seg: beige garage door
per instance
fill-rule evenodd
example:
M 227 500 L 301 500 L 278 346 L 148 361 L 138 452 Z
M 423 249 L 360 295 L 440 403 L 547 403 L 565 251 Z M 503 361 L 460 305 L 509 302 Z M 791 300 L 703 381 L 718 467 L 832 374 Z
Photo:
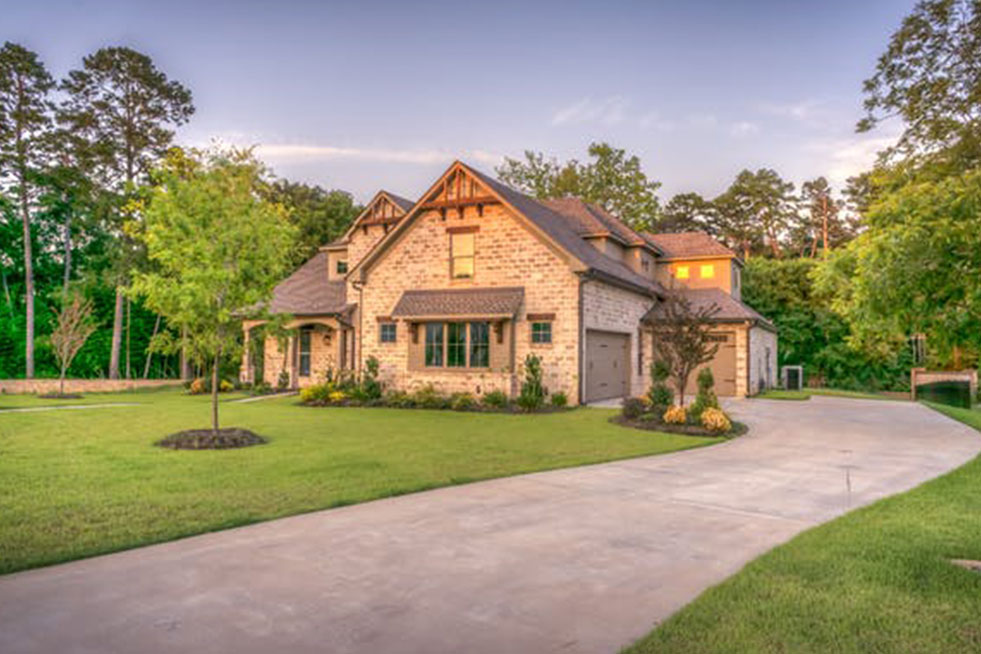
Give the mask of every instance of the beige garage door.
M 736 392 L 736 337 L 735 332 L 713 332 L 711 336 L 720 346 L 713 360 L 707 365 L 712 371 L 715 383 L 714 389 L 717 396 L 734 396 Z M 690 377 L 685 393 L 694 395 L 697 391 L 697 374 L 701 367 Z
M 587 330 L 586 343 L 586 401 L 589 402 L 613 398 L 623 397 L 629 394 L 629 360 L 630 336 L 626 334 Z

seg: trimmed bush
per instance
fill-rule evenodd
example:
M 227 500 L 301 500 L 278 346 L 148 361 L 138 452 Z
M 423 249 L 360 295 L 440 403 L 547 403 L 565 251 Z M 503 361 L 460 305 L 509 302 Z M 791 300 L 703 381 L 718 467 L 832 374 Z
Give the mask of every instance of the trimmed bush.
M 699 373 L 697 379 L 698 391 L 695 399 L 689 408 L 689 416 L 693 423 L 699 423 L 703 412 L 710 408 L 719 409 L 719 405 L 718 400 L 713 390 L 714 382 L 714 378 L 709 368 L 703 368 Z
M 557 392 L 550 395 L 550 400 L 552 407 L 557 408 L 565 408 L 568 404 L 568 400 L 567 395 L 563 392 Z
M 539 409 L 543 406 L 548 390 L 544 387 L 541 360 L 537 355 L 529 354 L 526 358 L 524 364 L 525 377 L 517 402 L 518 406 L 527 411 L 534 411 Z
M 450 402 L 448 398 L 441 393 L 431 384 L 427 384 L 413 393 L 412 398 L 415 405 L 420 408 L 431 409 L 442 409 L 449 408 Z
M 477 402 L 472 394 L 464 392 L 451 394 L 449 401 L 450 408 L 457 411 L 465 411 L 472 410 L 477 406 Z
M 482 396 L 481 401 L 486 407 L 494 409 L 505 409 L 509 406 L 510 401 L 506 393 L 500 390 L 496 390 L 487 393 Z
M 624 418 L 630 420 L 634 420 L 638 419 L 644 414 L 647 409 L 647 404 L 643 399 L 634 397 L 628 397 L 623 400 L 621 413 Z
M 651 365 L 650 369 L 651 385 L 648 392 L 648 401 L 655 413 L 660 415 L 672 405 L 674 396 L 672 391 L 666 382 L 670 375 L 670 369 L 664 361 L 656 360 Z
M 672 406 L 667 409 L 663 415 L 663 419 L 664 423 L 682 425 L 687 422 L 687 413 L 684 407 L 680 406 Z
M 724 412 L 717 408 L 706 408 L 701 415 L 701 423 L 703 427 L 715 433 L 724 433 L 729 431 L 733 428 L 731 422 Z

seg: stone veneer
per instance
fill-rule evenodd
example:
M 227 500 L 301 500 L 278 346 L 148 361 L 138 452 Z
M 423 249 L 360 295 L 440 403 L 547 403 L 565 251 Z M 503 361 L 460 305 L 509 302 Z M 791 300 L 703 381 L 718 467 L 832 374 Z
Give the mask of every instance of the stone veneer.
M 650 297 L 597 281 L 586 281 L 583 287 L 583 323 L 584 333 L 581 341 L 584 359 L 587 345 L 585 330 L 591 329 L 628 334 L 630 338 L 629 364 L 630 368 L 630 394 L 636 396 L 644 394 L 649 386 L 646 372 L 650 363 L 638 366 L 638 350 L 641 319 L 653 305 L 654 300 Z M 641 348 L 640 356 L 649 361 L 649 354 Z
M 182 380 L 166 379 L 141 380 L 131 379 L 66 379 L 64 388 L 66 393 L 85 393 L 114 392 L 148 388 L 155 388 L 180 385 Z M 2 379 L 0 383 L 0 393 L 20 394 L 25 393 L 45 393 L 58 392 L 60 388 L 60 383 L 58 379 Z
M 485 393 L 491 390 L 500 390 L 513 395 L 519 390 L 522 364 L 527 354 L 534 352 L 542 358 L 545 384 L 551 392 L 564 391 L 572 404 L 578 402 L 578 278 L 561 255 L 532 233 L 502 205 L 487 205 L 480 217 L 475 207 L 466 207 L 462 219 L 455 209 L 447 212 L 445 220 L 438 211 L 424 212 L 387 252 L 370 268 L 361 295 L 349 285 L 349 301 L 358 303 L 361 313 L 356 324 L 360 334 L 360 363 L 371 355 L 379 359 L 382 380 L 391 387 L 411 390 L 430 383 L 443 392 Z M 397 343 L 384 344 L 379 342 L 377 317 L 389 316 L 403 291 L 411 289 L 453 289 L 491 286 L 516 286 L 525 288 L 524 305 L 514 324 L 514 365 L 494 370 L 446 370 L 408 371 L 409 328 L 403 320 L 398 323 Z M 452 279 L 450 275 L 450 238 L 447 227 L 478 227 L 475 242 L 475 271 L 472 279 Z M 530 323 L 525 319 L 528 313 L 554 313 L 552 344 L 531 344 Z M 497 346 L 496 338 L 491 334 L 491 349 Z M 421 327 L 419 339 L 425 338 Z
M 775 334 L 760 327 L 753 326 L 749 330 L 749 355 L 751 359 L 751 365 L 749 375 L 750 386 L 748 390 L 748 395 L 755 395 L 765 388 L 771 387 L 778 382 L 777 361 L 777 338 Z M 769 350 L 769 361 L 766 355 L 767 349 Z

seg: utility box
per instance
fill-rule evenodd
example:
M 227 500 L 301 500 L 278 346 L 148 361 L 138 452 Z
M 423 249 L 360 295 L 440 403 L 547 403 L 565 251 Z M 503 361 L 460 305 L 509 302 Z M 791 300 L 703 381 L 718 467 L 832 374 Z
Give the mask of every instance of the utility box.
M 781 377 L 782 387 L 787 390 L 803 390 L 803 367 L 799 365 L 793 366 L 781 366 Z

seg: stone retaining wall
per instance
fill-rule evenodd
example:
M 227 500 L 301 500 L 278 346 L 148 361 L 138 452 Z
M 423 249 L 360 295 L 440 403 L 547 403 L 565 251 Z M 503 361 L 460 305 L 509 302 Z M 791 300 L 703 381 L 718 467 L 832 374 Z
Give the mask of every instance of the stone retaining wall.
M 911 370 L 911 391 L 912 399 L 916 400 L 916 387 L 920 385 L 938 382 L 949 381 L 965 381 L 969 383 L 970 387 L 970 392 L 972 400 L 977 396 L 978 384 L 978 370 L 950 371 L 928 371 L 923 368 L 915 368 Z
M 138 380 L 84 379 L 65 379 L 65 389 L 66 393 L 84 393 L 109 392 L 180 385 L 183 381 L 172 379 Z M 59 391 L 59 379 L 0 379 L 0 393 L 9 394 L 23 394 L 28 393 L 41 394 Z

